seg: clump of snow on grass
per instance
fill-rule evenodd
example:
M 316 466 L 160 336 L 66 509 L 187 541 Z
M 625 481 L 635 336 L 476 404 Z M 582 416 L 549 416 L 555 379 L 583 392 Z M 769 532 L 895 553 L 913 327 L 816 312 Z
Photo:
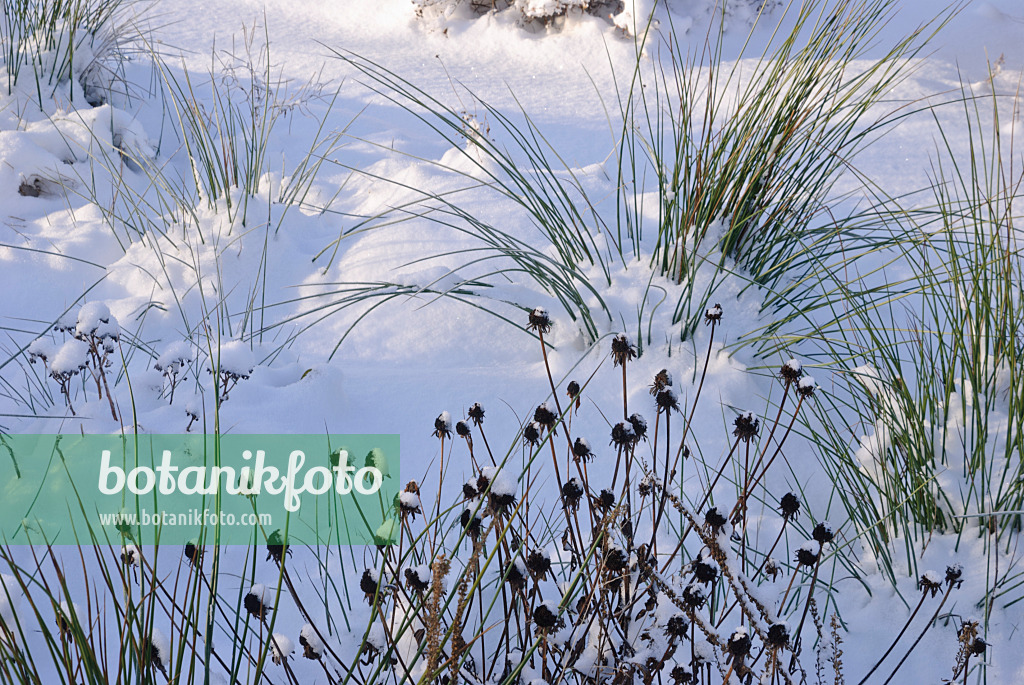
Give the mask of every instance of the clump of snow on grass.
M 93 301 L 83 305 L 78 314 L 75 329 L 76 336 L 81 338 L 94 337 L 104 340 L 117 341 L 119 334 L 119 327 L 117 319 L 112 315 L 108 306 L 104 302 Z
M 271 642 L 272 659 L 275 664 L 280 665 L 294 653 L 294 645 L 289 637 L 281 633 L 274 633 Z
M 255 367 L 255 360 L 251 349 L 244 343 L 236 340 L 225 343 L 215 350 L 208 367 L 208 371 L 216 371 L 234 378 L 246 379 L 250 377 Z
M 153 367 L 162 372 L 176 374 L 187 364 L 191 356 L 191 351 L 189 345 L 183 341 L 176 341 L 168 346 L 155 363 Z
M 89 349 L 87 344 L 78 340 L 68 340 L 59 347 L 50 364 L 50 370 L 52 374 L 68 376 L 77 374 L 87 366 Z

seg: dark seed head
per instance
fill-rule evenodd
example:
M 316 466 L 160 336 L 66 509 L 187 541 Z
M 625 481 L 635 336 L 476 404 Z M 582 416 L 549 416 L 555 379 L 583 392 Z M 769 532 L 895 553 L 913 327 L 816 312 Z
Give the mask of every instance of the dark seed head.
M 704 520 L 706 526 L 716 534 L 724 527 L 727 522 L 727 518 L 715 507 L 713 507 L 706 512 Z
M 656 394 L 656 402 L 659 412 L 663 412 L 680 411 L 678 397 L 672 388 L 664 388 Z
M 435 418 L 433 437 L 444 438 L 451 438 L 451 418 L 449 413 L 446 411 L 441 413 L 436 419 Z
M 795 559 L 798 564 L 802 566 L 812 566 L 816 564 L 820 556 L 820 545 L 805 544 L 796 551 Z
M 696 581 L 706 585 L 712 583 L 717 579 L 718 573 L 718 566 L 712 561 L 706 560 L 701 556 L 692 562 L 691 569 L 694 574 Z
M 551 561 L 550 556 L 538 550 L 534 550 L 528 555 L 526 563 L 527 568 L 536 579 L 543 580 L 551 568 Z
M 816 525 L 812 532 L 812 538 L 822 545 L 833 542 L 834 537 L 834 533 L 830 524 L 823 520 Z
M 536 307 L 529 313 L 527 329 L 535 331 L 543 334 L 549 332 L 552 325 L 552 322 L 545 307 Z
M 612 547 L 607 552 L 605 556 L 605 566 L 611 571 L 617 573 L 623 571 L 627 566 L 629 561 L 625 551 L 618 547 Z
M 537 407 L 534 414 L 534 421 L 544 427 L 545 429 L 550 430 L 554 427 L 556 420 L 556 414 L 552 412 L 546 403 L 543 403 Z
M 801 363 L 795 359 L 791 359 L 782 365 L 779 374 L 780 378 L 789 383 L 797 382 L 803 374 L 803 368 Z
M 985 653 L 987 646 L 987 642 L 983 639 L 977 636 L 973 641 L 971 645 L 971 653 L 974 655 L 981 655 Z
M 562 486 L 561 494 L 562 498 L 563 506 L 568 509 L 574 509 L 578 506 L 583 494 L 583 488 L 580 482 L 577 478 L 573 478 Z
M 633 430 L 636 440 L 638 441 L 647 439 L 647 435 L 648 425 L 646 419 L 638 413 L 633 413 L 628 419 L 628 421 Z
M 671 373 L 666 369 L 662 369 L 655 376 L 650 388 L 650 394 L 655 397 L 660 391 L 673 385 L 673 379 Z
M 951 586 L 955 584 L 958 589 L 962 583 L 963 569 L 960 564 L 954 564 L 947 567 L 945 581 Z
M 734 422 L 734 428 L 733 435 L 747 443 L 759 433 L 759 421 L 750 411 L 737 417 Z
M 581 392 L 581 388 L 580 384 L 576 381 L 570 381 L 567 386 L 567 394 L 571 399 L 575 399 L 579 396 Z
M 272 608 L 264 603 L 261 596 L 254 592 L 250 591 L 243 599 L 243 606 L 250 615 L 257 619 L 262 620 Z
M 685 637 L 689 628 L 689 622 L 682 614 L 676 614 L 669 618 L 665 630 L 666 634 L 678 638 Z
M 517 559 L 508 563 L 505 568 L 506 577 L 506 581 L 512 588 L 521 589 L 525 588 L 526 582 L 525 570 Z
M 615 495 L 610 489 L 603 489 L 599 494 L 597 500 L 597 506 L 601 509 L 606 511 L 611 509 L 615 503 Z
M 279 529 L 274 531 L 268 536 L 266 545 L 267 553 L 266 560 L 272 560 L 277 563 L 281 563 L 285 556 L 290 553 L 288 546 L 283 537 Z
M 573 445 L 573 453 L 576 458 L 587 462 L 593 459 L 594 455 L 589 442 L 584 438 L 578 436 Z
M 480 535 L 482 528 L 482 521 L 480 517 L 474 513 L 474 509 L 466 508 L 460 516 L 460 524 L 470 538 L 475 539 Z
M 789 492 L 783 496 L 780 502 L 780 512 L 786 520 L 797 519 L 801 506 L 801 502 L 795 493 Z
M 727 646 L 730 653 L 734 658 L 744 658 L 750 653 L 751 647 L 751 640 L 747 631 L 745 628 L 737 628 L 728 640 Z
M 547 601 L 542 603 L 534 610 L 533 617 L 534 623 L 541 629 L 548 630 L 557 626 L 559 622 L 558 607 L 553 602 Z
M 633 445 L 637 439 L 636 434 L 631 424 L 624 422 L 618 422 L 613 428 L 611 434 L 611 440 L 610 444 L 614 445 L 620 449 L 626 448 Z
M 478 478 L 474 476 L 469 479 L 462 487 L 463 495 L 466 499 L 471 500 L 479 496 L 480 492 L 477 486 L 478 482 Z
M 685 685 L 693 682 L 693 674 L 685 666 L 677 665 L 671 670 L 670 675 L 676 685 Z
M 192 542 L 188 542 L 184 548 L 184 555 L 191 565 L 196 566 L 201 565 L 202 561 L 203 551 Z
M 706 325 L 720 323 L 723 313 L 721 305 L 716 303 L 714 306 L 706 310 L 704 320 Z
M 418 569 L 412 568 L 407 568 L 405 571 L 406 586 L 415 591 L 422 592 L 427 590 L 430 584 L 429 579 L 421 576 Z
M 623 366 L 629 361 L 637 357 L 637 349 L 625 334 L 620 333 L 613 338 L 612 343 L 612 357 L 614 361 L 614 366 Z
M 479 403 L 474 403 L 469 409 L 467 413 L 468 417 L 472 420 L 475 425 L 480 426 L 484 419 L 485 410 Z
M 470 426 L 464 421 L 459 420 L 456 424 L 455 428 L 457 435 L 463 438 L 470 436 L 471 432 Z
M 783 622 L 779 622 L 770 625 L 767 634 L 767 644 L 769 648 L 777 649 L 786 647 L 790 639 L 788 623 Z
M 682 596 L 684 603 L 692 609 L 698 609 L 702 607 L 707 600 L 707 596 L 703 588 L 699 585 L 690 583 L 683 591 Z
M 541 425 L 536 422 L 532 422 L 524 428 L 523 435 L 524 441 L 531 446 L 535 446 L 539 444 L 541 436 Z
M 360 589 L 366 596 L 369 601 L 378 593 L 378 577 L 376 571 L 368 568 L 364 570 L 364 571 L 360 579 Z
M 923 573 L 919 580 L 919 589 L 921 589 L 924 594 L 929 594 L 933 597 L 938 593 L 941 588 L 941 582 L 937 575 L 930 571 Z

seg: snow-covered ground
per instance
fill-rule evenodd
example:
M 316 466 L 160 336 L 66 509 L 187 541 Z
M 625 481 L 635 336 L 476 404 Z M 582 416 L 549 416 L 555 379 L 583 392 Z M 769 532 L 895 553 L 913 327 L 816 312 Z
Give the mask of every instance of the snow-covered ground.
M 486 406 L 490 445 L 503 453 L 530 412 L 550 395 L 544 361 L 521 307 L 546 306 L 554 318 L 548 357 L 558 387 L 594 375 L 572 433 L 587 436 L 610 465 L 613 452 L 604 439 L 621 400 L 621 378 L 608 357 L 610 334 L 625 330 L 635 339 L 642 311 L 643 355 L 629 366 L 632 407 L 653 419 L 655 408 L 646 386 L 661 368 L 670 369 L 685 400 L 701 375 L 710 326 L 683 343 L 671 321 L 672 296 L 682 291 L 638 260 L 610 261 L 609 276 L 582 264 L 613 316 L 597 316 L 599 342 L 592 346 L 557 301 L 529 278 L 491 278 L 495 301 L 468 300 L 511 319 L 513 326 L 477 306 L 425 293 L 343 306 L 352 284 L 386 283 L 442 289 L 489 271 L 490 264 L 466 266 L 475 239 L 406 210 L 421 192 L 455 194 L 469 212 L 532 245 L 541 238 L 520 210 L 485 193 L 465 190 L 478 169 L 429 127 L 379 94 L 340 55 L 355 54 L 385 67 L 466 117 L 468 135 L 504 136 L 481 102 L 519 121 L 525 112 L 594 198 L 614 195 L 614 135 L 608 115 L 638 58 L 635 40 L 603 17 L 572 16 L 559 31 L 519 26 L 509 13 L 472 19 L 465 11 L 419 17 L 409 0 L 254 1 L 210 2 L 183 0 L 149 6 L 139 20 L 149 42 L 123 65 L 128 91 L 95 108 L 63 85 L 40 112 L 30 83 L 0 97 L 0 365 L 0 428 L 17 433 L 179 432 L 212 418 L 214 365 L 234 384 L 220 411 L 220 430 L 242 433 L 399 433 L 402 446 L 402 478 L 434 491 L 440 454 L 432 420 L 443 410 L 460 420 L 475 401 Z M 268 49 L 270 68 L 256 77 L 275 92 L 279 105 L 259 189 L 242 212 L 194 198 L 191 217 L 144 205 L 163 198 L 137 160 L 188 186 L 190 162 L 165 92 L 188 71 L 198 98 L 213 111 L 209 69 L 224 93 L 252 94 L 249 66 Z M 963 81 L 984 89 L 992 68 L 996 86 L 1013 93 L 1024 72 L 1024 7 L 1016 0 L 977 0 L 951 19 L 890 98 L 910 102 L 954 97 Z M 723 348 L 763 323 L 758 295 L 728 276 L 710 296 L 724 308 L 692 433 L 702 458 L 714 467 L 729 448 L 733 420 L 739 411 L 769 412 L 781 391 L 772 375 L 785 359 L 758 359 L 746 347 L 731 355 Z M 856 682 L 890 642 L 914 606 L 917 581 L 894 541 L 901 599 L 858 540 L 846 546 L 859 578 L 838 566 L 829 581 L 847 632 L 842 635 L 847 682 Z M 935 682 L 953 673 L 957 620 L 981 615 L 990 562 L 981 538 L 935 536 L 918 553 L 920 570 L 963 563 L 966 581 L 945 607 L 951 621 L 939 621 L 894 682 Z M 902 121 L 857 158 L 856 167 L 892 197 L 928 186 L 938 130 L 930 113 Z M 795 439 L 783 454 L 790 468 L 773 472 L 765 486 L 775 493 L 801 488 L 810 521 L 831 520 L 840 533 L 852 531 L 828 477 L 806 445 Z M 1024 683 L 1024 667 L 1015 648 L 1024 605 L 997 599 L 988 618 L 988 683 Z M 710 25 L 709 0 L 671 0 L 660 8 L 639 68 L 651 71 L 662 56 L 658 43 L 675 27 L 683 45 L 698 45 Z M 926 0 L 906 0 L 863 59 L 870 59 L 941 9 Z M 319 138 L 326 158 L 300 207 L 278 202 L 294 170 Z M 111 407 L 82 372 L 90 351 L 72 332 L 99 340 L 98 353 L 108 349 Z M 722 59 L 734 60 L 748 34 L 750 11 L 734 0 Z M 286 611 L 277 622 L 281 651 L 290 652 L 303 624 L 295 611 Z M 470 474 L 469 455 L 459 444 L 445 486 L 455 490 Z M 757 506 L 759 543 L 770 544 L 779 528 L 772 511 Z M 294 671 L 313 682 L 323 670 L 297 658 Z M 1016 107 L 1002 123 L 1004 135 L 1023 132 Z M 1014 543 L 1000 560 L 999 575 L 1020 562 Z M 532 490 L 537 506 L 555 493 L 550 479 Z M 833 387 L 830 372 L 811 369 L 826 394 Z M 766 43 L 775 21 L 766 21 L 751 38 Z M 650 302 L 651 285 L 668 295 L 663 307 Z M 65 373 L 70 411 L 60 383 L 45 372 Z M 626 9 L 640 18 L 650 7 L 638 0 Z M 954 132 L 951 145 L 962 151 L 970 139 Z M 163 57 L 166 73 L 153 66 L 152 52 Z M 701 487 L 691 474 L 683 492 Z M 736 497 L 729 484 L 717 496 Z M 277 576 L 268 561 L 264 581 Z

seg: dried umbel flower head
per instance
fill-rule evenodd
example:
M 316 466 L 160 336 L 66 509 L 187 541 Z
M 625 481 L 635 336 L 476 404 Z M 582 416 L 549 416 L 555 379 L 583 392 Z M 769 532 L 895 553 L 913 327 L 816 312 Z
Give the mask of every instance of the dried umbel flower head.
M 785 622 L 778 622 L 769 626 L 766 637 L 766 645 L 771 649 L 780 649 L 788 646 L 790 639 L 789 625 Z
M 918 585 L 923 594 L 928 594 L 930 593 L 933 598 L 940 590 L 942 585 L 942 580 L 936 572 L 928 570 L 920 577 Z
M 578 479 L 574 477 L 565 483 L 562 487 L 561 494 L 563 506 L 567 509 L 574 510 L 578 507 L 584 492 L 582 484 Z
M 549 431 L 553 430 L 557 419 L 556 415 L 548 406 L 546 402 L 540 405 L 535 409 L 534 416 L 534 422 L 540 425 Z
M 704 319 L 705 325 L 714 325 L 721 321 L 723 313 L 721 305 L 717 303 L 712 307 L 708 308 L 705 313 Z
M 735 418 L 733 435 L 743 441 L 748 442 L 758 435 L 760 425 L 759 421 L 752 412 L 747 412 Z
M 476 540 L 482 532 L 482 519 L 476 514 L 472 508 L 465 508 L 460 516 L 460 524 L 470 538 Z
M 638 353 L 636 347 L 625 334 L 620 333 L 613 338 L 611 346 L 612 350 L 611 355 L 615 366 L 623 366 L 628 362 L 636 358 Z
M 787 520 L 794 520 L 798 517 L 801 506 L 801 501 L 795 493 L 789 492 L 782 497 L 780 501 L 780 511 L 783 517 Z
M 689 622 L 685 616 L 681 614 L 675 614 L 669 618 L 665 626 L 665 631 L 666 635 L 678 638 L 682 638 L 686 636 L 689 628 Z
M 717 507 L 711 507 L 706 513 L 704 519 L 705 526 L 716 535 L 720 532 L 727 522 L 727 518 L 719 511 Z
M 547 600 L 538 605 L 533 614 L 533 620 L 540 630 L 547 631 L 558 627 L 561 622 L 558 605 L 551 600 Z
M 625 449 L 630 447 L 636 443 L 637 437 L 635 432 L 631 424 L 626 422 L 620 422 L 613 426 L 610 444 L 614 445 L 619 449 Z
M 276 563 L 280 564 L 287 554 L 292 553 L 279 528 L 277 529 L 270 534 L 267 539 L 267 555 L 266 560 L 272 560 Z
M 834 540 L 834 532 L 830 524 L 826 521 L 822 521 L 817 524 L 812 531 L 812 538 L 822 545 L 830 543 Z
M 471 430 L 469 424 L 461 420 L 456 423 L 455 428 L 456 434 L 463 438 L 468 438 L 471 434 Z
M 656 374 L 650 387 L 649 391 L 652 396 L 656 396 L 660 391 L 673 386 L 673 378 L 670 372 L 666 369 L 662 369 Z
M 637 442 L 641 440 L 647 441 L 647 435 L 648 425 L 646 420 L 642 415 L 635 413 L 628 417 L 627 421 L 632 428 Z
M 543 580 L 552 567 L 551 560 L 549 555 L 539 550 L 533 550 L 528 556 L 526 562 L 526 566 L 535 579 L 539 580 Z
M 820 557 L 821 548 L 820 544 L 815 541 L 807 541 L 801 547 L 796 550 L 795 559 L 799 566 L 814 566 L 818 561 Z
M 589 462 L 595 457 L 589 441 L 582 437 L 578 437 L 575 441 L 572 449 L 574 457 L 585 462 Z
M 543 334 L 549 332 L 553 323 L 547 311 L 544 307 L 536 307 L 529 313 L 528 320 L 527 329 Z
M 483 422 L 485 413 L 484 408 L 478 403 L 474 403 L 467 412 L 467 416 L 471 419 L 474 424 L 479 427 Z
M 450 412 L 444 411 L 434 420 L 434 427 L 433 436 L 443 439 L 451 437 L 452 427 L 452 422 Z
M 797 382 L 803 374 L 803 368 L 801 363 L 795 359 L 791 359 L 782 365 L 779 373 L 779 377 L 788 383 Z
M 541 437 L 541 425 L 536 422 L 532 422 L 524 428 L 523 435 L 523 439 L 529 446 L 534 447 L 539 444 Z
M 752 646 L 750 637 L 746 628 L 741 626 L 735 629 L 729 638 L 727 644 L 728 651 L 735 659 L 742 659 L 749 655 Z

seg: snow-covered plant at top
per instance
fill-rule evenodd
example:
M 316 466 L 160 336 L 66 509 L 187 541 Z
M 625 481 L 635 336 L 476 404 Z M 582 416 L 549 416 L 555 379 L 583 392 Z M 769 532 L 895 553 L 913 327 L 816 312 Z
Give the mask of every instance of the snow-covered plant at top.
M 625 3 L 621 0 L 411 0 L 418 17 L 425 18 L 429 16 L 440 17 L 451 16 L 458 8 L 465 7 L 477 15 L 499 12 L 512 12 L 522 24 L 527 25 L 532 22 L 541 22 L 546 25 L 550 24 L 555 20 L 575 13 L 580 14 L 584 13 L 608 20 L 613 20 L 625 11 Z
M 173 405 L 174 393 L 177 385 L 186 379 L 185 370 L 192 356 L 190 346 L 185 341 L 176 341 L 167 347 L 154 364 L 154 368 L 165 378 L 169 386 L 169 403 Z
M 112 366 L 110 357 L 115 351 L 120 340 L 120 329 L 118 321 L 104 302 L 93 301 L 85 304 L 80 308 L 74 321 L 63 319 L 53 328 L 59 332 L 70 334 L 73 339 L 66 342 L 57 350 L 49 364 L 50 375 L 61 384 L 61 389 L 71 409 L 69 380 L 87 368 L 91 368 L 99 400 L 107 396 L 112 418 L 116 421 L 118 416 L 107 378 L 106 369 Z M 46 362 L 47 356 L 52 350 L 45 340 L 36 340 L 30 348 L 30 359 L 39 358 Z
M 231 341 L 221 345 L 218 349 L 214 350 L 212 358 L 207 361 L 207 372 L 216 376 L 221 402 L 227 401 L 230 393 L 240 380 L 249 379 L 255 367 L 255 359 L 250 348 L 240 341 Z

